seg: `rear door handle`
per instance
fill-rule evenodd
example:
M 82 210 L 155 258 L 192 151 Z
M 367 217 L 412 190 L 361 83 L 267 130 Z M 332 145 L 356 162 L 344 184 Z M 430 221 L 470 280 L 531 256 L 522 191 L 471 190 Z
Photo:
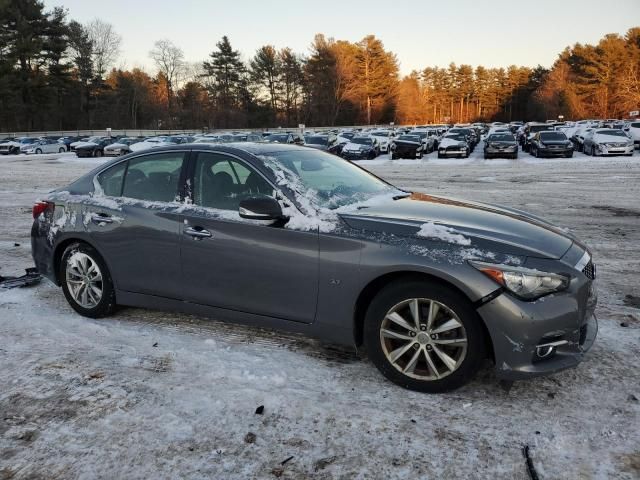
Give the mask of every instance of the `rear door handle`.
M 212 234 L 208 230 L 197 227 L 189 227 L 185 228 L 184 233 L 185 234 L 192 237 L 197 240 L 200 239 L 212 237 Z
M 109 216 L 105 214 L 93 214 L 91 217 L 91 221 L 95 224 L 104 224 L 113 223 L 113 219 Z

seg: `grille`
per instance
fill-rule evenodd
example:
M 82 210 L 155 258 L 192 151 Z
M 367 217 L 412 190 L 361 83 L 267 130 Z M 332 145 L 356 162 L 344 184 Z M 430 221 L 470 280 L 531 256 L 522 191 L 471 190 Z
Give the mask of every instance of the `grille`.
M 583 269 L 582 271 L 588 279 L 594 280 L 596 277 L 596 267 L 594 263 L 590 260 L 587 264 Z

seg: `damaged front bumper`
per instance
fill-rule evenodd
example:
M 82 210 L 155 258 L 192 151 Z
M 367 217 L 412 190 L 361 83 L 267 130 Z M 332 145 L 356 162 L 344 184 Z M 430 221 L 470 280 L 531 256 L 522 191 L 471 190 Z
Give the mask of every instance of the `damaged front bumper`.
M 519 380 L 549 374 L 577 366 L 583 360 L 585 353 L 593 346 L 598 330 L 598 323 L 594 312 L 597 301 L 597 296 L 593 282 L 585 282 L 572 292 L 546 296 L 532 302 L 521 301 L 505 292 L 479 308 L 478 312 L 487 325 L 493 346 L 497 377 L 506 380 Z

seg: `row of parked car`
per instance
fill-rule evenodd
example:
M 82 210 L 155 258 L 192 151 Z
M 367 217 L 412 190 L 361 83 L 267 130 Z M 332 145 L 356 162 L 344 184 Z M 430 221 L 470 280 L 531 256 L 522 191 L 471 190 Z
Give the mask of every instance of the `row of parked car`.
M 467 158 L 479 143 L 484 140 L 484 158 L 517 158 L 519 149 L 538 157 L 572 157 L 574 150 L 592 155 L 632 155 L 634 148 L 640 146 L 640 121 L 596 120 L 583 120 L 576 122 L 503 122 L 448 125 L 423 125 L 408 127 L 334 129 L 320 132 L 308 131 L 303 134 L 297 131 L 257 132 L 232 132 L 220 134 L 190 134 L 143 137 L 136 136 L 46 137 L 37 138 L 31 137 L 9 138 L 0 140 L 0 154 L 31 154 L 73 152 L 79 157 L 119 156 L 136 151 L 174 144 L 197 143 L 262 142 L 304 145 L 308 147 L 326 151 L 350 160 L 374 159 L 381 154 L 391 153 L 391 159 L 415 159 L 436 151 L 438 158 Z

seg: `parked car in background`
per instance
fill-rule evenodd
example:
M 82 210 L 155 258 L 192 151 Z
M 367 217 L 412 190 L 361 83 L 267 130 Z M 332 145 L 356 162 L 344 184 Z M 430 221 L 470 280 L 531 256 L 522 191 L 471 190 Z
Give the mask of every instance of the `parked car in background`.
M 305 146 L 328 152 L 334 154 L 339 155 L 342 151 L 343 145 L 337 143 L 337 137 L 333 134 L 323 135 L 317 134 L 305 136 Z
M 429 130 L 425 128 L 415 128 L 410 131 L 409 134 L 420 137 L 423 148 L 422 150 L 423 154 L 428 154 L 434 151 L 436 143 L 434 136 L 429 134 Z
M 304 145 L 304 138 L 301 134 L 293 132 L 287 132 L 285 133 L 273 133 L 264 138 L 264 142 L 273 143 Z
M 615 129 L 593 129 L 584 137 L 583 150 L 585 154 L 594 156 L 615 155 L 621 155 L 632 156 L 635 147 L 634 142 L 623 130 Z
M 471 150 L 469 135 L 463 132 L 446 133 L 440 142 L 438 149 L 438 158 L 458 157 L 459 158 L 468 158 L 470 154 Z
M 75 148 L 75 152 L 78 157 L 100 157 L 104 156 L 104 148 L 113 143 L 114 143 L 115 139 L 111 137 L 103 137 L 91 142 L 85 142 L 76 146 Z
M 174 135 L 170 136 L 160 136 L 147 138 L 140 142 L 130 144 L 129 149 L 133 152 L 142 150 L 162 147 L 166 146 L 184 144 L 193 142 L 194 137 L 185 135 Z M 229 135 L 228 143 L 233 140 L 233 135 Z M 219 136 L 220 139 L 223 136 Z
M 529 149 L 529 153 L 537 158 L 546 157 L 562 157 L 571 158 L 573 155 L 573 143 L 568 139 L 564 133 L 557 131 L 538 131 L 529 141 L 530 145 Z
M 98 136 L 91 136 L 87 137 L 82 137 L 76 141 L 69 144 L 70 151 L 75 151 L 75 148 L 79 145 L 83 144 L 84 143 L 93 143 L 100 140 L 100 139 L 104 137 Z
M 66 152 L 66 147 L 55 140 L 51 139 L 42 138 L 40 139 L 36 139 L 36 141 L 26 144 L 20 147 L 20 153 L 27 154 L 59 153 L 63 153 Z
M 582 152 L 583 148 L 584 140 L 587 135 L 595 129 L 595 128 L 583 125 L 578 127 L 570 138 L 574 146 L 574 151 Z
M 489 134 L 485 139 L 484 144 L 484 159 L 499 158 L 506 158 L 517 159 L 518 155 L 518 144 L 514 135 L 510 131 L 505 132 Z
M 342 148 L 341 157 L 349 160 L 370 159 L 375 159 L 379 154 L 379 149 L 377 137 L 367 136 L 355 136 Z
M 57 139 L 58 143 L 63 144 L 65 147 L 66 151 L 71 151 L 71 143 L 76 142 L 80 140 L 80 137 L 76 136 L 64 136 Z
M 632 140 L 634 142 L 635 148 L 640 148 L 640 121 L 633 121 L 629 123 L 629 124 L 627 132 L 628 132 L 629 136 Z
M 523 131 L 519 138 L 519 141 L 523 151 L 528 152 L 530 147 L 531 140 L 536 133 L 543 131 L 547 131 L 554 130 L 554 124 L 550 123 L 530 122 L 524 125 Z
M 20 137 L 13 140 L 8 141 L 0 144 L 0 154 L 6 155 L 10 154 L 12 155 L 16 155 L 21 153 L 22 147 L 28 146 L 40 140 L 39 138 L 29 137 Z
M 129 146 L 142 140 L 140 137 L 122 137 L 116 141 L 104 147 L 103 152 L 105 156 L 118 156 L 126 154 L 131 152 Z
M 294 331 L 353 348 L 364 344 L 369 358 L 386 378 L 404 387 L 425 392 L 444 392 L 467 384 L 487 360 L 493 362 L 498 379 L 515 380 L 548 374 L 578 365 L 595 341 L 597 331 L 595 269 L 589 249 L 567 232 L 535 216 L 505 207 L 404 191 L 335 156 L 300 146 L 249 143 L 229 145 L 174 146 L 113 159 L 72 183 L 53 192 L 34 205 L 31 235 L 32 255 L 38 271 L 60 287 L 68 303 L 78 314 L 91 318 L 108 317 L 119 305 L 183 311 L 262 327 Z
M 455 127 L 448 130 L 447 134 L 461 134 L 466 137 L 466 141 L 471 151 L 473 151 L 475 147 L 479 142 L 480 138 L 475 130 L 475 129 L 464 127 Z
M 396 137 L 391 146 L 391 159 L 409 159 L 422 158 L 424 154 L 424 144 L 421 137 L 418 135 L 407 134 Z
M 395 134 L 389 130 L 375 130 L 370 133 L 370 135 L 376 137 L 378 141 L 379 147 L 379 153 L 389 153 L 391 144 L 395 136 Z

